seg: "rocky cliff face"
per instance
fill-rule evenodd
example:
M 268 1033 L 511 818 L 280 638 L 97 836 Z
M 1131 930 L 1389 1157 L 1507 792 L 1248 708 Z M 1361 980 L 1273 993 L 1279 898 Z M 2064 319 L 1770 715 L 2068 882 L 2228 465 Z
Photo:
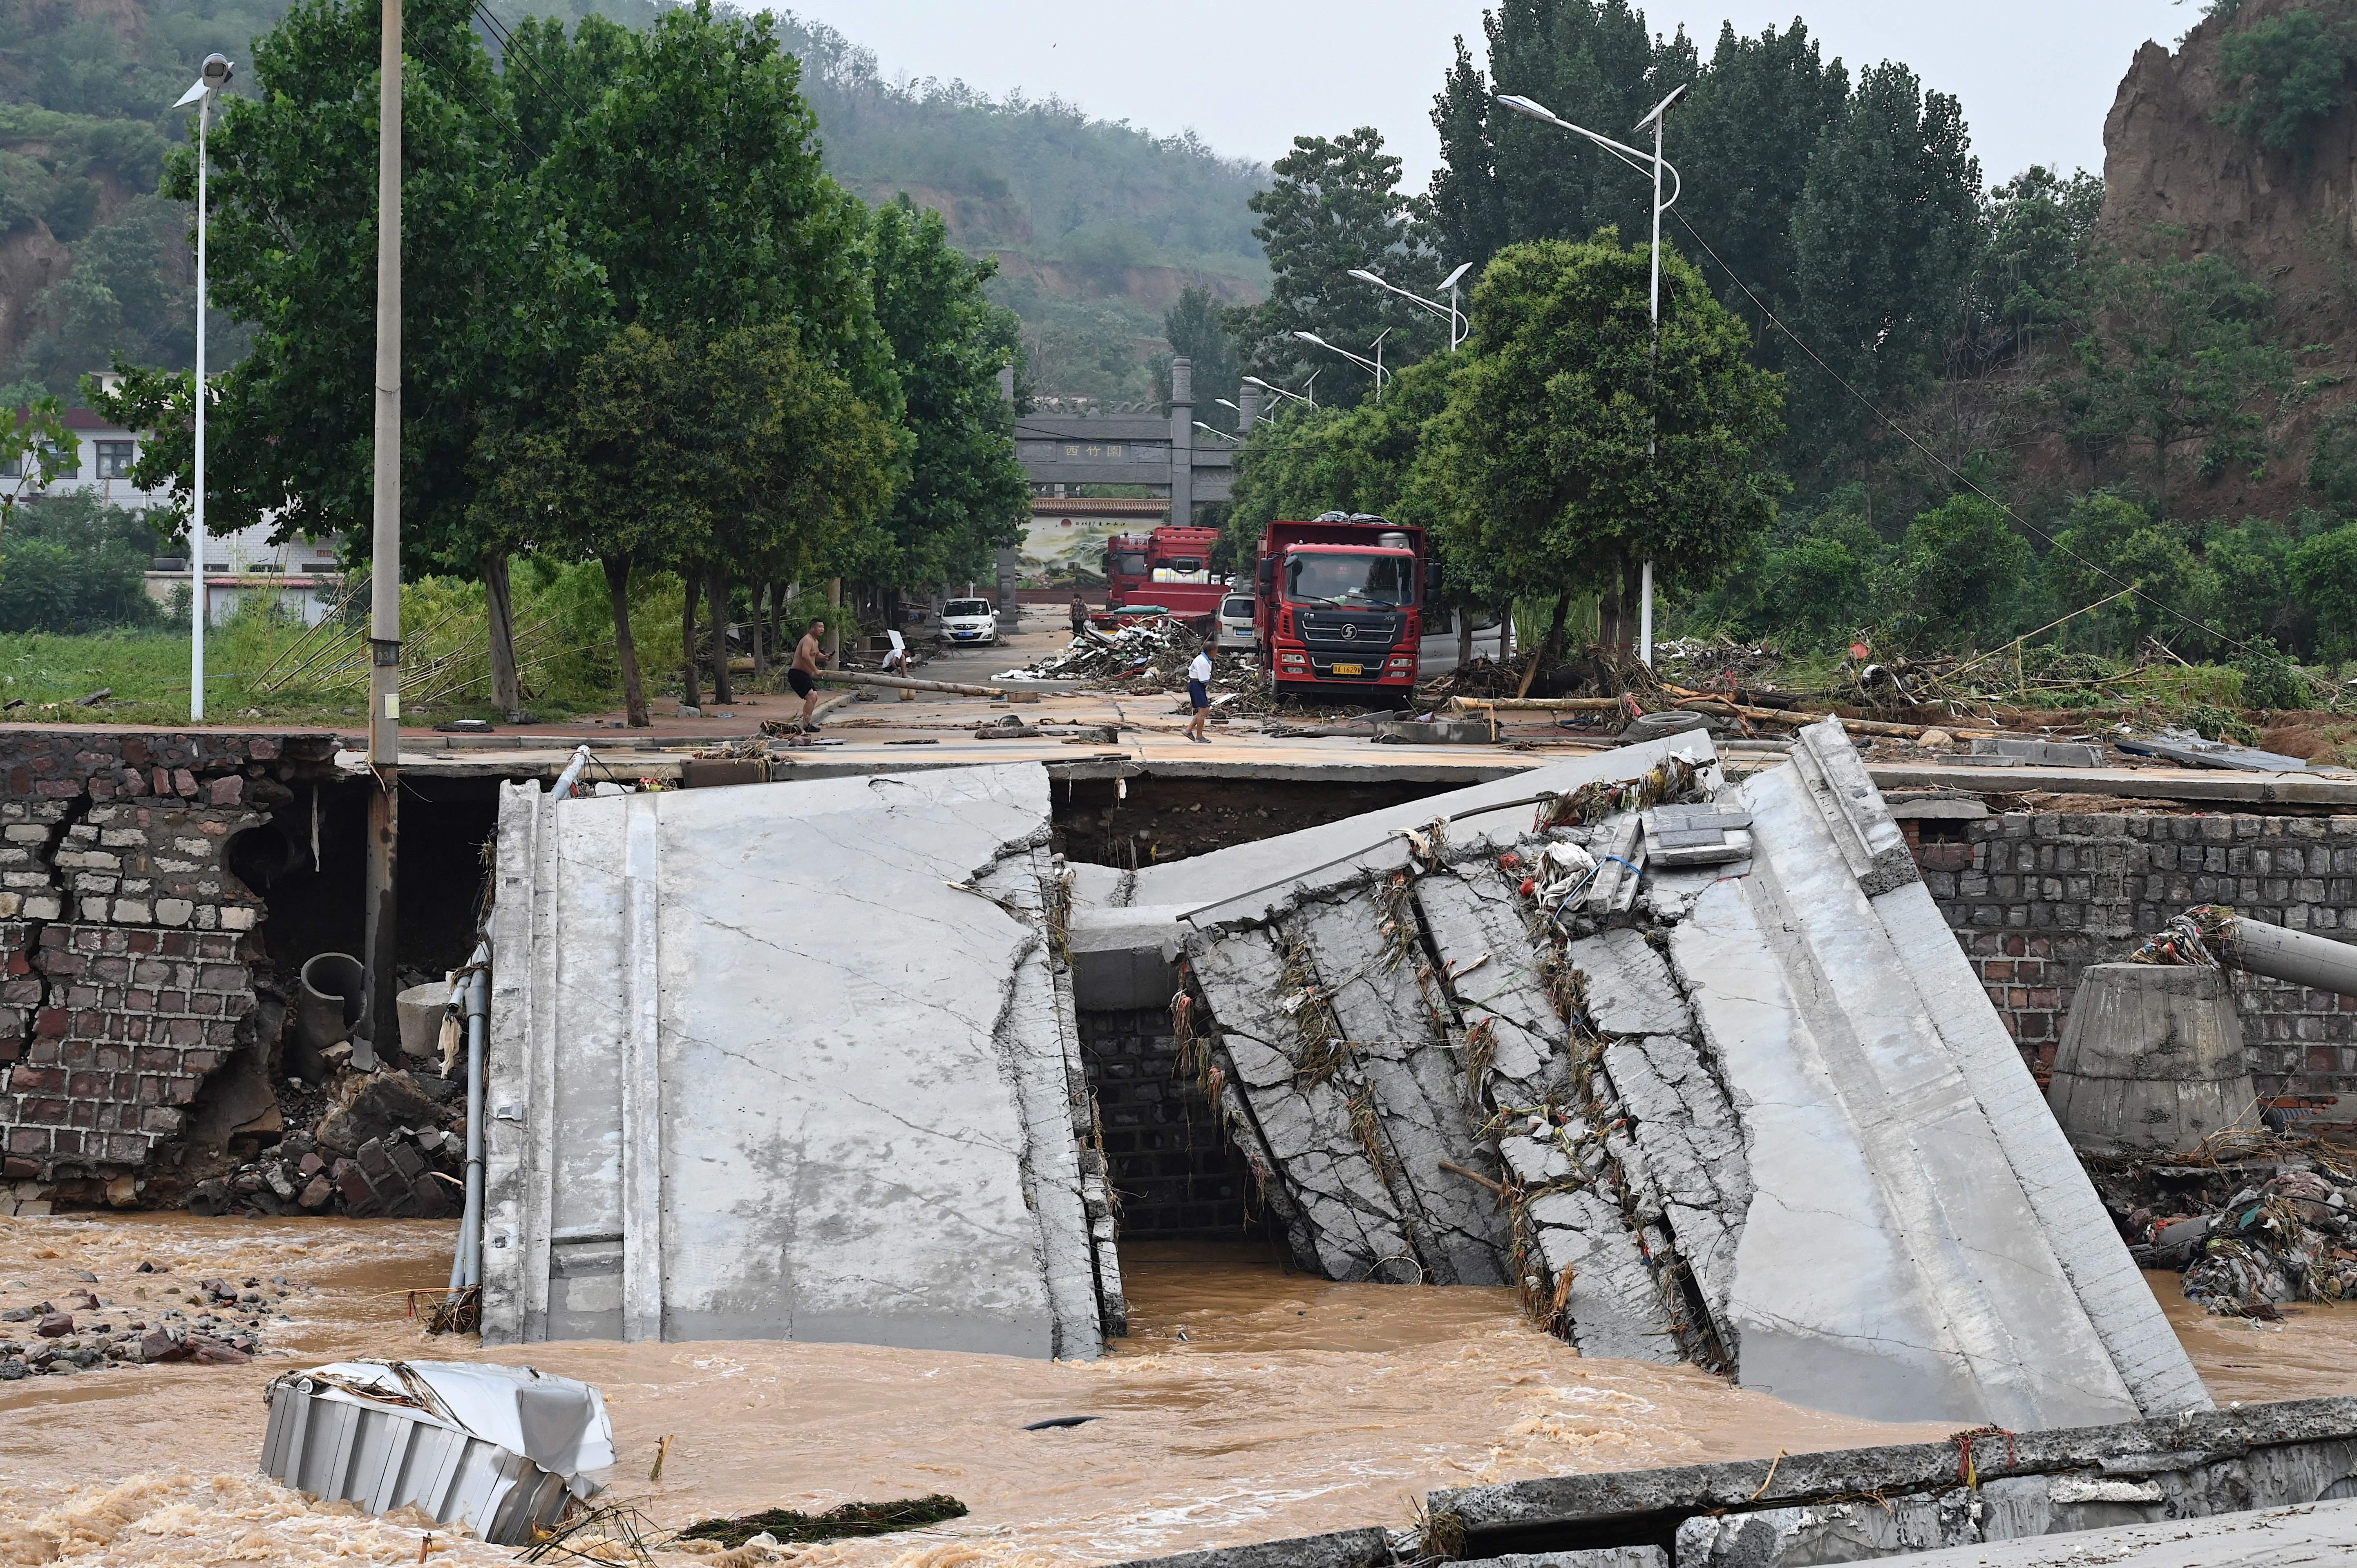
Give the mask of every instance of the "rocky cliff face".
M 2176 51 L 2148 41 L 2133 59 L 2104 124 L 2106 196 L 2100 229 L 2118 242 L 2139 239 L 2156 224 L 2180 230 L 2185 254 L 2222 253 L 2276 290 L 2286 328 L 2341 328 L 2322 337 L 2357 348 L 2357 113 L 2345 109 L 2316 131 L 2312 155 L 2304 169 L 2290 152 L 2272 152 L 2217 121 L 2232 96 L 2221 67 L 2221 46 L 2229 30 L 2302 9 L 2338 14 L 2347 8 L 2334 0 L 2247 0 L 2232 17 L 2210 17 L 2192 29 Z

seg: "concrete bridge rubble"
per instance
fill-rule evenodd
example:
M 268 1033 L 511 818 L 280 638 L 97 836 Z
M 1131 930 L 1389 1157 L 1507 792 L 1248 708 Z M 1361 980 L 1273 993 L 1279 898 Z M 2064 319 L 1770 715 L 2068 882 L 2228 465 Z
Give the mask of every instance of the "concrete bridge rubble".
M 1535 1315 L 1590 1355 L 1696 1362 L 1797 1402 L 1871 1418 L 2051 1428 L 2207 1409 L 2208 1397 L 1920 877 L 1903 839 L 1837 723 L 1804 729 L 1789 760 L 1738 781 L 1727 779 L 1706 736 L 1687 733 L 1341 823 L 1137 873 L 1078 914 L 1073 940 L 1083 981 L 1118 958 L 1149 971 L 1157 950 L 1184 957 L 1175 1019 L 1185 1049 L 1302 1266 L 1331 1278 L 1517 1285 Z
M 1080 1061 L 1062 940 L 1065 876 L 1049 846 L 1048 774 L 1037 763 L 563 800 L 528 783 L 503 789 L 499 823 L 482 1316 L 486 1340 L 792 1338 L 1090 1359 L 1124 1319 L 1112 1216 Z

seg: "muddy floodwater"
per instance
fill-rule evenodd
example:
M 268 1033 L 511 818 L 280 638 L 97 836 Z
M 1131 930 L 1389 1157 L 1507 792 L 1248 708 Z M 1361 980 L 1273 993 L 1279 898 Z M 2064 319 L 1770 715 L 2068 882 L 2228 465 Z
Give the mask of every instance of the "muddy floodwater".
M 1124 1248 L 1134 1333 L 1105 1360 L 1089 1365 L 850 1346 L 770 1343 L 553 1344 L 487 1351 L 462 1338 L 428 1339 L 408 1316 L 408 1293 L 447 1275 L 454 1223 L 198 1219 L 178 1215 L 0 1219 L 0 1308 L 93 1289 L 118 1325 L 182 1300 L 202 1278 L 285 1280 L 295 1294 L 263 1320 L 264 1353 L 250 1366 L 123 1369 L 0 1383 L 0 1564 L 418 1562 L 424 1530 L 300 1498 L 254 1477 L 272 1375 L 324 1359 L 359 1357 L 524 1361 L 603 1388 L 621 1454 L 609 1497 L 634 1499 L 662 1526 L 784 1505 L 813 1512 L 845 1501 L 952 1493 L 972 1512 L 939 1529 L 804 1552 L 798 1562 L 922 1568 L 1081 1563 L 1372 1523 L 1405 1527 L 1431 1487 L 1945 1436 L 1944 1424 L 1906 1426 L 1829 1417 L 1686 1369 L 1583 1359 L 1521 1320 L 1505 1291 L 1334 1284 L 1290 1274 L 1249 1247 L 1135 1244 Z M 2158 1292 L 2220 1402 L 2357 1392 L 2357 1310 L 2309 1308 L 2279 1327 L 2209 1318 L 2178 1298 L 2174 1275 L 2155 1275 Z M 512 1553 L 436 1533 L 427 1546 L 435 1563 L 512 1563 Z M 1099 1418 L 1079 1427 L 1025 1434 L 1025 1423 L 1074 1414 Z M 660 1484 L 646 1479 L 658 1441 L 673 1437 Z

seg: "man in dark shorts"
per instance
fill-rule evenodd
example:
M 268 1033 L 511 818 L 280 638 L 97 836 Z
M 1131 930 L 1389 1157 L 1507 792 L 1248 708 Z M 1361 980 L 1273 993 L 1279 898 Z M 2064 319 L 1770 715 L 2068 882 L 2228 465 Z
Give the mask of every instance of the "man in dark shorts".
M 790 687 L 803 700 L 800 721 L 802 730 L 806 734 L 813 728 L 813 714 L 816 703 L 815 675 L 824 658 L 820 641 L 826 628 L 823 621 L 813 621 L 797 646 L 788 674 Z
M 1212 662 L 1208 649 L 1200 650 L 1188 670 L 1188 690 L 1192 714 L 1186 734 L 1192 742 L 1209 744 L 1204 731 L 1210 706 L 1208 683 L 1212 672 Z

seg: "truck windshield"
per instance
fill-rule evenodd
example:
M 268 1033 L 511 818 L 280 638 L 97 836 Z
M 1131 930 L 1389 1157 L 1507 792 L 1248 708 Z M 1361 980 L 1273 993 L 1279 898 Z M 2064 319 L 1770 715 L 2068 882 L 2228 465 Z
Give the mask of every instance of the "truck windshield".
M 1114 553 L 1111 558 L 1111 569 L 1114 574 L 1124 575 L 1144 575 L 1147 571 L 1146 558 L 1143 553 Z
M 1335 553 L 1295 552 L 1286 558 L 1286 597 L 1292 600 L 1321 601 L 1340 605 L 1405 606 L 1413 600 L 1412 559 L 1405 555 L 1346 554 Z

